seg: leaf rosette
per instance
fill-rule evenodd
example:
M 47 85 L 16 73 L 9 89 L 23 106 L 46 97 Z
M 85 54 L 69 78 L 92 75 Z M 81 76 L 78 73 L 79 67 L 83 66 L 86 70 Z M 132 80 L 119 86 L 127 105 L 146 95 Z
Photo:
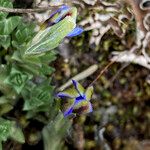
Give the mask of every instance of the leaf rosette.
M 22 72 L 14 68 L 12 68 L 12 69 L 9 76 L 6 78 L 4 82 L 7 84 L 8 84 L 14 88 L 17 93 L 20 93 L 28 80 L 32 78 L 32 76 L 24 72 Z

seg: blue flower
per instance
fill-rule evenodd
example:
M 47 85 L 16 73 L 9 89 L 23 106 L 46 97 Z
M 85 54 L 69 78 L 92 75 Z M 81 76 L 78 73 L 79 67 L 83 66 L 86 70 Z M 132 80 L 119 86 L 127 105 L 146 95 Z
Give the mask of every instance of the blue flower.
M 66 36 L 68 37 L 72 37 L 80 35 L 83 31 L 84 30 L 80 27 L 75 27 L 77 28 L 73 28 L 75 29 Z
M 62 6 L 51 14 L 48 20 L 46 20 L 46 22 L 41 26 L 45 28 L 46 27 L 51 26 L 57 23 L 63 19 L 67 16 L 72 16 L 76 21 L 76 9 L 73 7 L 71 7 L 64 5 Z M 83 28 L 82 28 L 78 26 L 76 27 L 75 27 L 73 31 L 72 31 L 66 36 L 69 37 L 73 37 L 79 35 L 84 31 Z
M 79 114 L 85 114 L 93 111 L 93 109 L 90 101 L 93 93 L 93 87 L 91 86 L 89 87 L 85 90 L 82 85 L 77 82 L 74 80 L 72 80 L 73 86 L 73 88 L 70 88 L 62 92 L 59 92 L 57 95 L 57 96 L 65 101 L 69 100 L 68 101 L 67 105 L 65 105 L 65 107 L 63 108 L 65 108 L 63 112 L 65 117 L 66 117 L 74 113 Z
M 50 26 L 50 24 L 55 24 L 62 20 L 63 19 L 66 14 L 67 16 L 67 12 L 70 10 L 69 6 L 64 5 L 62 6 L 51 14 L 50 15 L 48 22 Z

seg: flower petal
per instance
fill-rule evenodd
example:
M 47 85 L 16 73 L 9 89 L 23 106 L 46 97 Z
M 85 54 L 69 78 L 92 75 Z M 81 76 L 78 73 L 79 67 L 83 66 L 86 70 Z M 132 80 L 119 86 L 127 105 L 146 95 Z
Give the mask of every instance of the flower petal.
M 73 108 L 75 101 L 75 99 L 74 98 L 70 98 L 70 99 L 63 100 L 62 98 L 60 105 L 61 103 L 60 108 L 64 114 L 64 116 L 66 116 L 72 113 Z
M 68 10 L 69 8 L 69 6 L 64 5 L 62 6 L 51 14 L 50 15 L 49 19 L 51 19 L 55 14 L 59 13 L 64 10 Z
M 65 91 L 61 92 L 60 92 L 56 95 L 61 98 L 67 97 L 70 98 L 74 98 L 79 96 L 79 94 L 76 89 L 72 88 L 67 89 Z
M 48 25 L 47 26 L 47 27 L 50 26 L 51 26 L 57 23 L 63 19 L 68 12 L 69 12 L 70 8 L 69 6 L 64 5 L 58 9 L 51 14 L 50 13 L 50 17 L 46 20 L 44 24 Z
M 85 97 L 85 95 L 81 96 L 76 97 L 75 101 L 76 99 L 76 102 L 75 103 L 86 100 Z
M 92 98 L 93 90 L 93 86 L 91 86 L 87 88 L 85 94 L 87 102 L 88 101 Z
M 93 111 L 91 103 L 88 101 L 80 101 L 82 102 L 78 102 L 75 106 L 74 104 L 73 111 L 74 112 L 80 114 L 85 114 Z
M 72 80 L 73 84 L 75 88 L 81 97 L 82 95 L 83 97 L 85 90 L 81 84 L 74 80 Z
M 57 95 L 57 97 L 62 98 L 69 97 L 67 98 L 72 98 L 70 95 L 64 92 L 59 92 Z
M 74 98 L 69 98 L 67 99 L 63 100 L 65 99 L 61 99 L 60 103 L 61 101 L 60 105 L 61 103 L 60 107 L 63 112 L 69 109 L 69 108 L 74 106 L 75 100 Z
M 66 117 L 72 114 L 73 111 L 73 107 L 71 107 L 63 113 L 64 115 L 64 117 Z
M 73 37 L 79 35 L 84 31 L 83 28 L 79 27 L 76 27 L 73 31 L 68 34 L 67 37 Z
M 89 113 L 93 111 L 93 108 L 91 102 L 89 102 L 89 112 L 88 110 Z

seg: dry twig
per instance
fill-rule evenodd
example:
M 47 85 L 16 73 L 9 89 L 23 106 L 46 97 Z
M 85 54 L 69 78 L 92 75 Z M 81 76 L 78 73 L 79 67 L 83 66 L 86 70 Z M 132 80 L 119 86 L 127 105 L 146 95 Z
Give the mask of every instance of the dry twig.
M 0 12 L 16 13 L 29 13 L 40 12 L 44 12 L 51 9 L 52 8 L 56 7 L 56 8 L 61 6 L 62 4 L 61 3 L 57 5 L 51 5 L 48 7 L 35 8 L 31 9 L 26 9 L 12 8 L 0 7 Z

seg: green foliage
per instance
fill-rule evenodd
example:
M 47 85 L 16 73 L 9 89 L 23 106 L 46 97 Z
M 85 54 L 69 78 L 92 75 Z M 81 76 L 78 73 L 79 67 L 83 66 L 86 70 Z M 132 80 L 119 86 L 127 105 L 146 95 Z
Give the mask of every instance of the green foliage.
M 11 138 L 15 140 L 16 141 L 21 142 L 19 143 L 24 143 L 25 141 L 24 136 L 21 129 L 20 130 L 20 126 L 19 128 L 14 121 L 11 121 L 0 118 L 0 142 L 5 141 L 8 139 L 6 138 Z
M 6 49 L 10 46 L 11 40 L 11 39 L 9 35 L 0 35 L 0 45 Z
M 6 141 L 10 134 L 9 135 L 11 128 L 11 122 L 7 120 L 1 119 L 0 120 L 0 141 Z
M 21 19 L 19 16 L 11 16 L 13 17 L 6 18 L 1 20 L 0 23 L 1 28 L 0 29 L 0 34 L 3 35 L 8 35 L 12 33 L 13 31 L 18 25 Z
M 57 47 L 64 37 L 75 28 L 75 24 L 76 26 L 74 19 L 71 17 L 66 17 L 66 18 L 56 24 L 51 27 L 49 27 L 42 31 L 37 34 L 33 39 L 27 50 L 25 52 L 26 55 L 40 54 L 48 51 Z
M 38 89 L 37 86 L 35 84 L 31 86 L 31 85 L 27 88 L 24 95 L 24 99 L 26 99 L 26 101 L 25 101 L 23 109 L 26 110 L 33 110 L 31 111 L 35 110 L 38 111 L 38 109 L 40 106 L 44 106 L 44 105 L 49 107 L 53 102 L 53 97 L 51 92 L 49 92 L 53 90 L 53 89 L 49 84 L 49 83 L 46 79 L 46 82 L 42 82 L 42 84 L 38 85 Z
M 21 19 L 19 16 L 14 16 L 0 20 L 0 38 L 1 42 L 0 40 L 0 45 L 4 47 L 6 49 L 10 46 L 11 42 L 11 37 L 10 35 L 18 25 L 20 23 Z
M 19 24 L 21 22 L 21 18 L 18 16 L 14 16 L 6 18 L 7 17 L 7 13 L 1 13 L 0 16 L 1 20 L 0 18 L 0 45 L 6 49 L 10 46 L 11 42 L 11 37 L 10 35 Z M 11 4 L 7 2 L 5 3 L 6 2 L 2 3 L 5 5 L 3 6 L 8 6 Z
M 41 124 L 42 128 L 44 128 L 42 134 L 43 134 L 44 142 L 50 140 L 46 137 L 50 137 L 54 147 L 56 147 L 60 144 L 65 132 L 69 127 L 68 123 L 64 119 L 62 115 L 57 115 L 59 112 L 59 108 L 54 99 L 54 88 L 51 84 L 51 75 L 55 69 L 49 64 L 56 59 L 57 50 L 54 50 L 59 44 L 67 34 L 73 30 L 76 24 L 72 17 L 68 17 L 51 27 L 49 27 L 44 30 L 37 33 L 35 31 L 35 23 L 30 23 L 24 22 L 23 18 L 14 14 L 9 15 L 8 13 L 0 12 L 0 149 L 2 149 L 2 144 L 9 139 L 14 140 L 21 143 L 25 143 L 25 136 L 22 131 L 31 127 L 27 126 L 36 120 Z M 0 6 L 5 7 L 13 7 L 12 2 L 8 0 L 0 0 Z M 55 117 L 55 121 L 51 121 L 54 119 Z M 56 143 L 56 138 L 58 140 Z M 36 130 L 36 124 L 35 127 Z
M 12 8 L 13 6 L 12 2 L 9 0 L 1 0 L 0 3 L 0 5 L 1 7 Z M 4 12 L 0 12 L 0 19 L 6 18 L 8 14 L 9 13 Z
M 9 76 L 5 79 L 4 83 L 8 84 L 14 88 L 17 93 L 20 93 L 28 80 L 32 78 L 32 75 L 28 74 L 29 73 L 22 72 L 14 68 L 12 68 L 9 74 Z
M 69 128 L 70 124 L 66 118 L 65 120 L 63 116 L 61 113 L 57 115 L 54 121 L 51 121 L 48 125 L 43 128 L 42 132 L 44 143 L 44 149 L 47 150 L 61 150 L 62 143 L 61 141 L 62 137 L 64 137 L 66 130 L 67 129 Z

